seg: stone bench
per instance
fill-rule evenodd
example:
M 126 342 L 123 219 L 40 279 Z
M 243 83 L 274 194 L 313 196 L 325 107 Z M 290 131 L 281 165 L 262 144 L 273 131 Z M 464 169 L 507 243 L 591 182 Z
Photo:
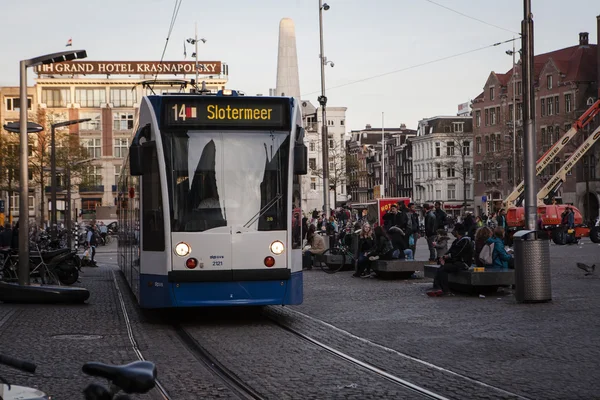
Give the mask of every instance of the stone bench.
M 385 279 L 390 278 L 408 278 L 418 271 L 423 271 L 424 265 L 424 261 L 392 260 L 377 260 L 371 262 L 371 269 L 376 272 L 378 276 Z
M 508 287 L 514 284 L 514 270 L 510 269 L 503 270 L 491 269 L 487 269 L 484 271 L 479 272 L 468 270 L 462 270 L 448 275 L 449 286 L 451 290 L 459 292 L 472 293 L 495 293 L 499 287 Z M 434 278 L 440 265 L 424 265 L 424 276 L 430 278 Z

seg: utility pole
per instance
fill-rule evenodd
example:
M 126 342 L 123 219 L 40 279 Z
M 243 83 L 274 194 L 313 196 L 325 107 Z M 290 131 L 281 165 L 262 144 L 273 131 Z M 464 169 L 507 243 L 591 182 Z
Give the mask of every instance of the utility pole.
M 325 215 L 328 219 L 330 215 L 329 188 L 329 162 L 328 135 L 326 109 L 327 99 L 325 91 L 325 66 L 327 62 L 324 53 L 323 26 L 323 9 L 328 10 L 329 8 L 328 4 L 323 5 L 321 0 L 319 0 L 319 15 L 320 37 L 320 50 L 321 84 L 321 95 L 318 99 L 322 112 L 322 130 L 321 134 L 322 144 L 322 157 L 323 189 L 323 201 Z
M 537 190 L 536 173 L 536 156 L 535 114 L 534 91 L 534 56 L 533 17 L 531 11 L 531 0 L 524 0 L 524 19 L 522 22 L 522 46 L 523 52 L 522 61 L 523 97 L 524 144 L 524 173 L 525 195 L 525 221 L 527 229 L 532 230 L 536 230 L 537 211 L 537 201 L 536 194 Z
M 382 126 L 381 130 L 382 138 L 382 147 L 381 168 L 381 198 L 385 198 L 385 142 L 384 121 L 384 112 L 382 112 Z
M 516 62 L 515 43 L 514 39 L 512 43 L 513 45 L 512 55 L 513 59 L 513 111 L 512 115 L 513 129 L 513 182 L 513 190 L 516 190 L 517 186 L 517 170 L 516 147 L 517 134 L 516 129 L 516 106 L 517 108 L 516 99 L 516 82 L 515 78 L 516 66 Z

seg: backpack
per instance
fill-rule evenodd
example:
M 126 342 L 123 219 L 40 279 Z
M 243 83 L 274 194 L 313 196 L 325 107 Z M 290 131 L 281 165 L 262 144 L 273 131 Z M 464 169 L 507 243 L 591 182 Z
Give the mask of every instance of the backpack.
M 479 260 L 485 265 L 492 265 L 493 263 L 493 254 L 495 245 L 496 244 L 493 243 L 489 244 L 485 244 L 481 251 L 479 255 Z

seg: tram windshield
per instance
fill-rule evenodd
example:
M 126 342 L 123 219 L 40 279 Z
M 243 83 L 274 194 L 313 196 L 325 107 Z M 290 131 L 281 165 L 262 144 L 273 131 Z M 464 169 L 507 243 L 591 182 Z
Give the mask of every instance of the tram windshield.
M 268 231 L 273 230 L 285 230 L 287 223 L 287 197 L 289 154 L 289 132 L 251 132 L 231 131 L 217 132 L 191 130 L 181 132 L 163 133 L 163 141 L 171 210 L 171 229 L 175 232 L 200 232 L 226 226 L 242 227 L 246 230 Z

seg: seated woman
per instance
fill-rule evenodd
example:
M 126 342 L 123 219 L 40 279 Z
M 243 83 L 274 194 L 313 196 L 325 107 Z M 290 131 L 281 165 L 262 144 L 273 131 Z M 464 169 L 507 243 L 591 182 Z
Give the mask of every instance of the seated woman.
M 355 277 L 359 277 L 365 274 L 365 270 L 369 267 L 369 261 L 368 257 L 370 252 L 375 249 L 375 240 L 370 224 L 366 223 L 362 227 L 359 235 L 357 262 L 357 267 L 356 272 L 351 276 Z
M 307 245 L 311 247 L 303 251 L 303 269 L 312 269 L 312 256 L 316 254 L 322 254 L 326 250 L 324 240 L 322 236 L 316 233 L 316 228 L 314 225 L 310 225 L 307 234 Z
M 485 244 L 494 244 L 492 256 L 493 263 L 490 265 L 486 265 L 486 268 L 501 269 L 514 268 L 514 257 L 506 252 L 503 240 L 504 234 L 505 233 L 504 228 L 498 227 L 494 229 L 494 235 L 487 240 Z
M 374 231 L 375 232 L 376 246 L 375 251 L 370 253 L 369 260 L 373 261 L 376 260 L 392 260 L 394 255 L 395 250 L 390 239 L 381 226 L 377 226 Z
M 479 259 L 479 255 L 481 251 L 487 242 L 487 240 L 493 236 L 493 232 L 490 228 L 486 226 L 482 226 L 476 231 L 475 240 L 475 253 L 474 262 L 477 267 L 485 267 L 484 263 Z

